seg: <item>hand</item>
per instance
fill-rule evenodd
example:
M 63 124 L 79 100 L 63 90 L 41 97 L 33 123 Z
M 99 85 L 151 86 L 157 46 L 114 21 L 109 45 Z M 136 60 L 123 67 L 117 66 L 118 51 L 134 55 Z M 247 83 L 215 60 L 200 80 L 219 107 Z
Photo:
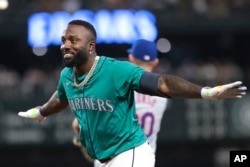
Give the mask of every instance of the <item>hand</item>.
M 37 107 L 33 108 L 23 112 L 21 111 L 22 112 L 18 112 L 18 115 L 25 118 L 34 119 L 39 121 L 40 122 L 44 120 L 45 119 L 47 118 L 43 116 L 42 116 L 40 112 L 40 107 Z
M 82 145 L 80 141 L 79 140 L 78 136 L 74 136 L 72 142 L 73 142 L 73 146 L 74 145 L 77 147 L 82 147 Z
M 246 86 L 242 86 L 242 82 L 241 81 L 237 81 L 232 83 L 218 86 L 212 88 L 210 87 L 203 87 L 201 91 L 201 95 L 203 99 L 216 100 L 231 98 L 242 98 L 242 96 L 246 94 L 247 87 Z

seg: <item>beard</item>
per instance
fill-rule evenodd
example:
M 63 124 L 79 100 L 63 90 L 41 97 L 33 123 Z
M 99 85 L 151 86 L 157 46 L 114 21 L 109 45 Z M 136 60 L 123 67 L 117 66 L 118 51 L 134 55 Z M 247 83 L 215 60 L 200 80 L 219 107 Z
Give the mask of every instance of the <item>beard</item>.
M 71 58 L 69 59 L 65 59 L 64 57 L 63 62 L 64 66 L 69 67 L 78 66 L 84 63 L 85 61 L 86 63 L 87 57 L 87 53 L 79 52 L 79 53 L 75 55 Z

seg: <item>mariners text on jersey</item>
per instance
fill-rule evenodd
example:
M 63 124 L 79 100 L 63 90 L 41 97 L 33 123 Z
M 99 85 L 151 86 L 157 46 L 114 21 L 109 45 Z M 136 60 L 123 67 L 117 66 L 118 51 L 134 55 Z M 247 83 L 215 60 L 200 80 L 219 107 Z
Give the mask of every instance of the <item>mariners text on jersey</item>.
M 83 97 L 84 98 L 79 98 L 69 99 L 69 104 L 72 111 L 74 112 L 78 110 L 93 110 L 98 111 L 113 112 L 113 110 L 114 108 L 111 100 L 104 100 L 95 98 L 91 98 Z

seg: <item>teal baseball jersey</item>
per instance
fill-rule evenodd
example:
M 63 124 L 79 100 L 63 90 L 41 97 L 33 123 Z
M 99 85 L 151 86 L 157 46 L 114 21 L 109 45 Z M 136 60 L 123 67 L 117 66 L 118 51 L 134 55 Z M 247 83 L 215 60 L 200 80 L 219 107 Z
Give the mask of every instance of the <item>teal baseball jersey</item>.
M 109 158 L 127 150 L 142 144 L 142 143 L 146 142 L 147 138 L 144 134 L 143 130 L 136 117 L 135 110 L 134 90 L 139 89 L 139 82 L 141 77 L 145 70 L 127 61 L 121 61 L 103 56 L 101 56 L 94 72 L 92 76 L 84 86 L 78 88 L 74 86 L 73 73 L 73 68 L 66 67 L 62 70 L 57 90 L 59 99 L 68 100 L 70 108 L 79 122 L 80 132 L 80 142 L 86 147 L 89 154 L 93 159 L 102 159 Z M 87 74 L 77 77 L 77 82 L 79 83 L 84 80 Z

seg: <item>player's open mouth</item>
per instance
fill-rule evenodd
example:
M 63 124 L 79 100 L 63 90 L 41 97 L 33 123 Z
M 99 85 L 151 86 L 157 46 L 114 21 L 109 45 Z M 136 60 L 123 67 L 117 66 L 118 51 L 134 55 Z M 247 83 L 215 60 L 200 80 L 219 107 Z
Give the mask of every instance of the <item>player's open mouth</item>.
M 71 54 L 67 53 L 69 54 L 64 54 L 64 58 L 67 59 L 74 57 L 73 56 L 73 54 Z

